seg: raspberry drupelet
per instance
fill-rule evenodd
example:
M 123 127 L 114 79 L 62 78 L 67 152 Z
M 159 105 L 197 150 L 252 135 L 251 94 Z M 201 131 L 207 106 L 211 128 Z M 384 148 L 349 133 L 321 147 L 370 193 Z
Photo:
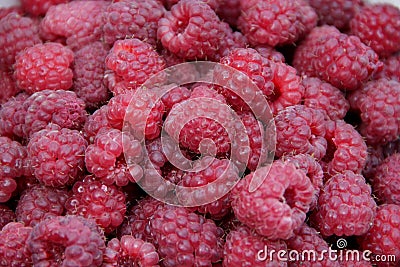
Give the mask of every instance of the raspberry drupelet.
M 23 223 L 15 222 L 10 222 L 1 229 L 0 234 L 0 265 L 5 266 L 32 266 L 31 253 L 27 247 L 27 241 L 32 231 L 32 227 L 26 227 Z
M 100 129 L 105 128 L 110 128 L 111 126 L 109 122 L 107 117 L 108 109 L 108 105 L 103 105 L 94 112 L 93 114 L 89 115 L 84 125 L 82 130 L 83 134 L 87 141 L 91 144 L 94 142 L 95 137 Z
M 1 105 L 5 103 L 10 99 L 18 94 L 22 90 L 16 86 L 16 83 L 14 79 L 13 74 L 11 71 L 4 71 L 0 69 L 0 88 L 3 88 L 0 92 L 0 103 Z
M 21 6 L 23 10 L 34 16 L 41 16 L 45 15 L 49 8 L 56 5 L 69 2 L 69 0 L 21 0 Z
M 25 100 L 29 97 L 26 93 L 21 93 L 15 97 L 10 99 L 0 107 L 0 136 L 6 136 L 10 138 L 16 138 L 16 139 L 24 137 L 26 132 L 25 127 L 26 106 L 24 106 Z
M 3 204 L 0 204 L 0 230 L 6 225 L 11 222 L 16 221 L 16 216 L 14 211 L 7 206 Z
M 383 69 L 375 74 L 374 79 L 386 78 L 390 80 L 395 80 L 399 82 L 400 82 L 400 53 L 396 53 L 382 60 L 383 64 Z

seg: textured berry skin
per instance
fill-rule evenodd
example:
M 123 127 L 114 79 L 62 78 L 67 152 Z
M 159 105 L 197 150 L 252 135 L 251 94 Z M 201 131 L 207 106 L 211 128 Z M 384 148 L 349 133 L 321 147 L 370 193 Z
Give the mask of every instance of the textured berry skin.
M 14 76 L 17 82 L 17 86 L 21 88 L 29 94 L 48 89 L 51 90 L 57 90 L 61 89 L 66 90 L 72 86 L 73 82 L 73 72 L 71 68 L 69 68 L 74 59 L 74 53 L 68 48 L 63 46 L 62 44 L 49 42 L 49 43 L 40 44 L 27 48 L 16 56 L 16 62 L 14 66 Z
M 267 259 L 262 261 L 258 256 L 258 251 L 265 250 L 266 246 L 268 249 L 267 253 L 272 250 L 279 251 L 286 251 L 287 249 L 285 241 L 279 240 L 273 241 L 259 235 L 246 226 L 240 226 L 229 232 L 226 238 L 226 242 L 224 245 L 224 249 L 223 266 L 239 266 L 248 267 L 252 266 L 257 267 L 270 267 L 274 266 L 279 267 L 284 267 L 288 266 L 286 262 L 277 260 L 277 254 L 275 254 L 273 258 L 267 257 Z M 262 257 L 266 254 L 262 254 L 260 256 Z
M 0 107 L 0 135 L 10 137 L 10 138 L 15 137 L 21 137 L 25 136 L 25 120 L 26 110 L 24 107 L 24 103 L 28 96 L 27 94 L 21 93 L 15 97 L 10 99 Z
M 68 47 L 75 51 L 92 42 L 100 40 L 101 36 L 102 36 L 103 16 L 105 10 L 110 3 L 107 1 L 98 1 L 90 0 L 88 1 L 74 1 L 63 4 L 60 4 L 50 7 L 41 23 L 41 29 L 46 34 L 58 38 L 64 38 Z
M 74 92 L 61 90 L 54 91 L 50 90 L 44 90 L 31 95 L 24 103 L 26 111 L 24 128 L 26 137 L 29 137 L 40 130 L 45 128 L 50 123 L 55 124 L 63 128 L 80 130 L 85 122 L 87 114 L 85 110 L 85 104 L 83 100 L 77 97 Z
M 110 126 L 107 116 L 109 106 L 105 105 L 97 109 L 93 114 L 89 115 L 83 127 L 83 135 L 91 145 L 94 141 L 95 137 L 100 129 L 105 127 L 106 128 L 112 127 Z
M 179 86 L 181 87 L 176 87 L 172 89 L 162 96 L 161 101 L 163 102 L 165 109 L 166 113 L 167 113 L 172 109 L 174 105 L 179 103 L 189 98 L 191 94 L 191 91 L 185 87 Z
M 376 215 L 374 219 L 373 224 L 369 231 L 363 236 L 359 240 L 360 245 L 363 250 L 368 250 L 372 251 L 373 255 L 395 255 L 396 262 L 386 263 L 381 263 L 377 266 L 396 266 L 399 264 L 400 254 L 400 238 L 398 234 L 398 230 L 400 226 L 400 220 L 399 216 L 400 212 L 400 206 L 393 204 L 386 204 L 378 207 Z
M 106 69 L 104 61 L 108 52 L 109 48 L 100 42 L 95 42 L 88 45 L 79 50 L 75 54 L 73 71 L 74 69 L 74 78 L 73 91 L 75 91 L 78 97 L 85 101 L 86 107 L 90 109 L 94 109 L 98 107 L 109 99 L 109 92 L 103 81 L 104 79 L 104 73 Z
M 41 43 L 41 41 L 38 35 L 38 26 L 31 18 L 22 16 L 15 12 L 10 13 L 0 20 L 0 69 L 5 70 L 10 70 L 15 61 L 15 56 L 21 51 L 36 44 Z
M 72 130 L 54 125 L 51 126 L 36 133 L 32 136 L 27 146 L 28 156 L 31 162 L 35 177 L 43 184 L 47 186 L 58 187 L 71 184 L 80 177 L 84 169 L 84 154 L 87 144 L 87 143 L 81 133 L 76 130 Z
M 294 235 L 293 231 L 303 223 L 306 217 L 306 212 L 308 211 L 313 198 L 314 190 L 310 180 L 303 171 L 297 169 L 295 165 L 287 162 L 275 161 L 270 168 L 266 167 L 261 167 L 255 172 L 249 174 L 237 184 L 231 192 L 232 203 L 232 207 L 238 220 L 255 230 L 257 233 L 270 239 L 288 239 Z M 255 175 L 259 179 L 264 178 L 262 184 L 255 191 L 249 192 L 249 186 L 251 181 Z
M 377 167 L 375 171 L 375 175 L 372 181 L 372 185 L 374 193 L 380 202 L 384 203 L 393 204 L 400 204 L 400 191 L 398 186 L 397 186 L 400 182 L 400 153 L 396 153 L 388 157 Z
M 16 216 L 18 221 L 23 223 L 27 226 L 34 226 L 43 220 L 51 218 L 58 216 L 63 215 L 65 211 L 64 206 L 68 196 L 67 190 L 63 189 L 57 189 L 40 185 L 36 185 L 31 188 L 24 191 L 19 200 L 16 210 Z
M 137 0 L 133 1 L 126 1 L 114 2 L 110 4 L 104 14 L 104 18 L 105 22 L 103 28 L 103 37 L 105 42 L 112 45 L 117 40 L 124 39 L 128 36 L 133 36 L 136 38 L 155 46 L 157 39 L 157 34 L 158 22 L 161 17 L 163 17 L 166 11 L 161 2 L 156 0 L 144 1 Z
M 13 210 L 11 210 L 8 206 L 1 204 L 0 205 L 0 230 L 7 224 L 11 222 L 16 220 L 16 216 Z
M 112 97 L 108 103 L 107 104 L 107 112 L 106 114 L 107 120 L 110 125 L 113 128 L 121 130 L 123 126 L 126 113 L 127 110 L 132 100 L 132 105 L 134 101 L 133 98 L 136 95 L 132 92 L 128 92 L 123 94 L 122 94 Z
M 211 266 L 212 263 L 216 263 L 222 259 L 222 243 L 221 241 L 222 229 L 218 228 L 213 221 L 191 212 L 182 207 L 164 206 L 166 207 L 156 210 L 150 223 L 152 231 L 154 235 L 156 247 L 165 267 L 180 266 Z
M 305 89 L 304 98 L 304 105 L 311 108 L 323 110 L 331 120 L 343 119 L 350 107 L 350 105 L 341 91 L 330 84 L 323 81 L 317 78 L 313 77 L 307 77 L 302 79 L 302 83 Z
M 351 33 L 359 37 L 361 41 L 372 48 L 380 57 L 388 56 L 395 52 L 400 51 L 400 9 L 394 5 L 386 4 L 376 4 L 374 5 L 366 5 L 358 12 L 350 22 Z
M 266 44 L 274 47 L 278 45 L 290 44 L 293 43 L 308 33 L 311 29 L 315 27 L 317 23 L 317 15 L 314 10 L 310 7 L 306 1 L 294 1 L 288 0 L 280 1 L 276 0 L 270 1 L 252 0 L 250 4 L 242 5 L 242 12 L 238 20 L 238 26 L 242 31 L 252 45 L 262 44 Z
M 373 266 L 370 260 L 365 259 L 364 260 L 362 256 L 358 259 L 357 260 L 357 256 L 354 256 L 353 259 L 350 255 L 352 254 L 348 254 L 349 255 L 347 259 L 346 260 L 346 256 L 344 256 L 344 259 L 340 259 L 339 257 L 340 266 L 343 267 L 373 267 Z M 346 255 L 346 253 L 348 253 L 348 251 L 344 250 L 343 255 Z M 359 251 L 359 255 L 362 255 L 363 252 L 361 251 Z
M 237 22 L 239 15 L 240 17 L 241 9 L 240 4 L 240 0 L 221 0 L 217 2 L 219 2 L 219 6 L 224 8 L 218 8 L 217 10 L 217 14 L 221 19 L 221 20 L 225 21 L 230 24 L 229 25 L 233 27 L 237 26 Z
M 77 181 L 72 188 L 72 195 L 66 200 L 65 207 L 69 215 L 77 215 L 95 220 L 98 225 L 104 229 L 105 233 L 110 233 L 118 227 L 122 223 L 126 210 L 125 196 L 123 192 L 113 185 L 107 186 L 96 180 L 91 176 L 87 176 L 81 181 Z
M 374 77 L 376 79 L 382 78 L 386 78 L 390 80 L 395 80 L 399 82 L 400 82 L 400 53 L 396 53 L 384 59 L 383 60 L 383 68 L 379 73 L 378 71 Z
M 0 88 L 3 88 L 0 92 L 0 104 L 4 104 L 5 103 L 11 98 L 21 91 L 21 89 L 17 87 L 16 86 L 12 73 L 8 71 L 4 71 L 0 69 Z
M 322 159 L 325 155 L 327 147 L 327 142 L 325 138 L 326 126 L 324 113 L 316 109 L 314 109 L 301 105 L 297 105 L 288 107 L 280 112 L 275 118 L 276 132 L 276 138 L 277 142 L 275 156 L 281 157 L 287 154 L 299 154 L 303 153 L 311 155 L 317 159 Z
M 342 90 L 353 90 L 357 89 L 364 83 L 377 71 L 381 69 L 383 65 L 379 60 L 378 55 L 369 47 L 363 44 L 357 36 L 350 36 L 340 33 L 334 26 L 321 26 L 313 29 L 310 33 L 297 48 L 294 55 L 293 64 L 300 74 L 319 78 Z
M 371 195 L 371 187 L 367 185 L 363 176 L 354 173 L 350 171 L 347 171 L 342 174 L 337 174 L 329 179 L 322 190 L 318 200 L 318 205 L 313 220 L 322 235 L 327 236 L 335 235 L 340 236 L 348 236 L 365 234 L 371 226 L 374 217 L 376 212 L 376 204 Z
M 105 250 L 104 235 L 98 228 L 94 222 L 78 216 L 58 216 L 41 222 L 34 227 L 27 242 L 29 251 L 32 253 L 32 261 L 35 266 L 51 266 L 55 265 L 68 266 L 101 266 Z
M 360 132 L 365 138 L 368 144 L 384 144 L 397 139 L 400 133 L 400 82 L 388 80 L 383 78 L 381 79 L 369 82 L 359 90 L 349 96 L 349 101 L 352 109 L 359 112 L 362 122 L 359 128 Z
M 32 227 L 25 227 L 24 224 L 17 222 L 12 222 L 3 227 L 3 228 L 0 232 L 0 240 L 3 240 L 0 244 L 0 266 L 32 266 L 31 255 L 27 248 L 27 240 L 32 230 Z
M 129 235 L 121 236 L 121 239 L 114 238 L 109 241 L 104 255 L 103 267 L 131 266 L 154 267 L 158 267 L 159 257 L 153 244 L 144 241 L 140 239 L 137 239 Z
M 270 46 L 266 45 L 259 45 L 255 47 L 255 49 L 260 55 L 266 58 L 275 62 L 285 62 L 285 58 L 283 54 L 279 52 L 274 48 Z
M 146 152 L 151 162 L 159 168 L 163 167 L 165 164 L 169 162 L 167 157 L 164 152 L 163 142 L 162 144 L 161 138 L 156 138 L 158 139 L 151 140 L 147 142 L 146 143 Z
M 21 0 L 21 5 L 24 10 L 29 13 L 35 16 L 38 16 L 45 15 L 48 10 L 50 7 L 58 4 L 65 3 L 69 2 L 69 0 Z

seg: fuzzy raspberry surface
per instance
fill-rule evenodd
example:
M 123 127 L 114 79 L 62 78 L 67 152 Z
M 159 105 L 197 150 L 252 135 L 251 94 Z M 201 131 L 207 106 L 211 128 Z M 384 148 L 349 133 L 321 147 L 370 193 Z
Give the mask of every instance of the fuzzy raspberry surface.
M 15 222 L 10 222 L 1 229 L 0 234 L 0 238 L 2 241 L 0 244 L 0 264 L 4 266 L 32 266 L 31 253 L 27 247 L 27 241 L 33 228 L 29 227 L 25 227 L 23 223 Z

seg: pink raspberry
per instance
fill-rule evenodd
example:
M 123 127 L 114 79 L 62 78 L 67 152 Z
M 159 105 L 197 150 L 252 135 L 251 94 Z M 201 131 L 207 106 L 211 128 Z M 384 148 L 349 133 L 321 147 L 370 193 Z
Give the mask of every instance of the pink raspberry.
M 95 137 L 100 129 L 103 128 L 110 128 L 111 126 L 109 122 L 107 117 L 108 109 L 108 105 L 104 105 L 97 109 L 93 114 L 89 115 L 83 127 L 83 135 L 91 145 L 94 141 Z
M 190 97 L 191 93 L 191 91 L 185 87 L 179 86 L 181 87 L 176 87 L 170 90 L 165 94 L 163 95 L 161 99 L 165 107 L 165 110 L 167 114 L 172 109 L 174 105 L 186 100 Z
M 69 0 L 21 0 L 21 5 L 24 10 L 32 15 L 37 16 L 45 15 L 49 8 L 56 5 L 69 2 Z
M 3 136 L 19 138 L 24 137 L 26 132 L 25 123 L 26 109 L 24 105 L 25 100 L 28 98 L 28 94 L 22 93 L 13 98 L 9 99 L 6 103 L 2 104 L 0 111 L 0 135 Z
M 21 89 L 17 87 L 15 81 L 13 77 L 12 72 L 6 71 L 4 71 L 0 69 L 0 88 L 3 88 L 0 92 L 0 104 L 4 104 L 5 103 L 11 98 L 18 94 L 21 90 Z
M 279 52 L 274 48 L 270 46 L 266 45 L 259 45 L 254 48 L 260 55 L 269 60 L 271 60 L 275 62 L 285 62 L 286 60 L 284 56 L 281 52 Z
M 12 210 L 7 206 L 3 204 L 0 204 L 0 229 L 1 229 L 6 225 L 11 222 L 16 221 L 16 216 L 13 210 Z
M 400 53 L 396 53 L 382 60 L 383 64 L 383 68 L 381 71 L 376 73 L 374 77 L 375 79 L 386 78 L 390 80 L 395 80 L 399 82 L 400 82 Z
M 32 266 L 31 254 L 27 248 L 28 244 L 27 241 L 31 233 L 32 229 L 31 227 L 25 227 L 24 224 L 17 222 L 11 222 L 3 227 L 0 232 L 0 240 L 3 240 L 0 244 L 0 265 L 7 266 Z

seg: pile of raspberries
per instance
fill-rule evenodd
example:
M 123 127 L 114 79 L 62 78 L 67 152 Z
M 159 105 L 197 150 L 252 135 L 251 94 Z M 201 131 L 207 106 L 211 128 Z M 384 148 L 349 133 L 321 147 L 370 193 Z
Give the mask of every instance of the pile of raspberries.
M 162 266 L 166 267 L 213 266 L 238 267 L 243 266 L 400 266 L 400 8 L 389 4 L 372 4 L 361 0 L 22 0 L 20 6 L 0 9 L 0 266 Z M 238 93 L 203 81 L 177 85 L 161 97 L 157 96 L 155 88 L 142 88 L 148 79 L 177 64 L 198 61 L 214 62 L 246 75 L 255 85 Z M 203 186 L 208 189 L 196 197 L 210 200 L 205 204 L 187 207 L 162 202 L 171 191 L 157 182 L 158 175 L 172 186 L 195 188 Z M 266 100 L 273 119 L 273 133 L 264 132 L 264 123 L 245 101 L 257 95 Z M 329 257 L 325 250 L 334 249 L 344 255 L 346 251 L 368 251 L 368 258 Z M 212 198 L 216 191 L 225 189 L 229 184 L 215 184 L 222 175 L 238 182 L 219 199 Z M 233 136 L 225 128 L 234 118 L 241 122 L 242 131 Z M 289 256 L 306 250 L 314 250 L 318 257 L 307 259 Z M 232 160 L 232 150 L 247 153 L 248 159 L 240 162 Z M 188 68 L 174 76 L 193 81 L 193 69 Z M 266 151 L 263 145 L 272 135 L 275 147 Z M 246 147 L 231 139 L 246 136 Z M 220 73 L 227 84 L 238 78 Z M 263 177 L 255 191 L 250 188 L 252 181 Z M 125 133 L 127 111 L 132 134 Z M 166 134 L 177 147 L 160 138 Z M 187 168 L 178 167 L 176 162 L 187 162 Z

